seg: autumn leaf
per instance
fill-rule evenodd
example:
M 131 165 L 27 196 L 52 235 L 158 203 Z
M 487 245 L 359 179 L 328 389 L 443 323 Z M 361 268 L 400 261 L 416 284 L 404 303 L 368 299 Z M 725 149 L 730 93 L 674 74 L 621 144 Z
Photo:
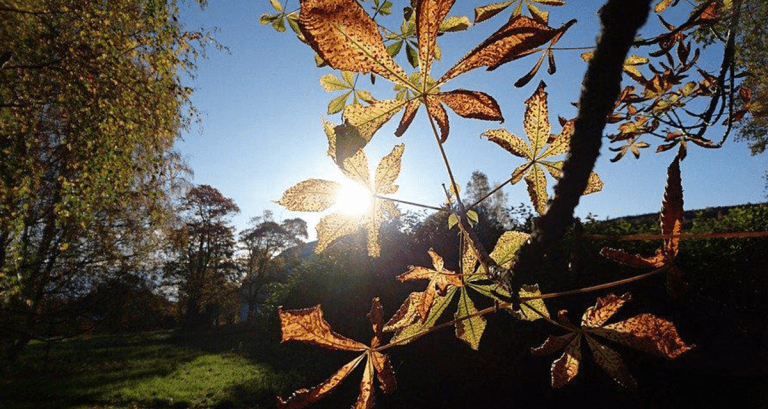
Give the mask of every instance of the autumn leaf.
M 308 43 L 328 65 L 335 69 L 361 73 L 373 72 L 395 83 L 408 84 L 407 76 L 400 66 L 396 64 L 387 52 L 377 25 L 355 0 L 307 0 L 301 2 L 301 9 L 298 24 Z
M 394 336 L 390 340 L 390 344 L 396 344 L 403 345 L 412 341 L 421 333 L 423 333 L 433 327 L 449 305 L 458 289 L 457 287 L 449 287 L 445 295 L 436 297 L 433 302 L 426 320 L 421 320 L 417 314 L 416 319 L 410 324 L 397 329 Z
M 530 235 L 526 233 L 514 231 L 506 231 L 500 237 L 490 255 L 491 258 L 500 266 L 507 269 L 512 268 L 517 258 L 517 253 L 522 246 L 530 237 Z
M 441 77 L 437 82 L 438 86 L 461 74 L 477 68 L 485 66 L 491 71 L 506 63 L 536 52 L 538 47 L 551 41 L 562 35 L 577 20 L 572 20 L 557 29 L 552 28 L 526 16 L 517 16 L 512 19 L 493 34 L 486 40 L 471 51 Z
M 289 210 L 294 211 L 318 212 L 325 210 L 336 203 L 336 202 L 341 185 L 335 182 L 319 179 L 309 179 L 295 185 L 284 192 L 283 196 L 277 203 Z
M 667 268 L 667 289 L 671 296 L 675 297 L 680 295 L 686 288 L 682 275 L 682 271 L 675 264 L 679 246 L 679 237 L 681 233 L 684 213 L 683 208 L 683 194 L 679 163 L 684 156 L 678 154 L 668 168 L 667 177 L 667 182 L 664 193 L 660 215 L 661 232 L 665 237 L 662 244 L 652 257 L 645 257 L 638 254 L 630 254 L 623 250 L 606 247 L 600 250 L 600 254 L 604 257 L 625 265 L 641 268 Z
M 444 268 L 444 260 L 431 248 L 428 252 L 431 258 L 434 269 L 417 266 L 410 266 L 407 272 L 398 276 L 398 281 L 402 282 L 418 280 L 429 280 L 427 287 L 421 295 L 417 309 L 422 322 L 426 321 L 436 297 L 446 293 L 448 286 L 461 287 L 464 285 L 459 275 L 451 271 Z
M 280 319 L 282 335 L 281 342 L 294 341 L 299 341 L 313 344 L 334 350 L 363 351 L 367 349 L 366 345 L 342 336 L 332 331 L 330 325 L 324 320 L 321 307 L 318 305 L 314 307 L 305 309 L 285 311 L 280 307 L 278 311 Z
M 648 58 L 635 55 L 631 55 L 624 60 L 623 67 L 623 71 L 635 81 L 641 84 L 645 84 L 647 81 L 637 67 L 643 65 L 648 64 L 650 60 Z M 581 59 L 588 63 L 594 56 L 594 51 L 590 51 L 581 54 Z
M 524 119 L 524 127 L 529 143 L 503 129 L 485 131 L 482 135 L 514 155 L 526 159 L 527 163 L 520 166 L 512 172 L 511 183 L 515 184 L 525 177 L 528 192 L 535 209 L 540 214 L 545 214 L 547 207 L 547 184 L 544 169 L 555 179 L 559 179 L 562 175 L 563 161 L 556 162 L 545 160 L 550 157 L 567 153 L 574 128 L 573 121 L 565 121 L 560 135 L 552 135 L 548 114 L 546 84 L 542 81 L 537 89 L 531 97 L 525 101 L 526 107 Z M 588 185 L 583 194 L 587 194 L 601 190 L 603 185 L 598 175 L 592 172 L 589 179 Z
M 627 293 L 619 297 L 613 294 L 598 299 L 596 305 L 587 309 L 582 317 L 580 330 L 568 322 L 564 322 L 564 327 L 570 330 L 569 334 L 558 336 L 550 336 L 540 347 L 530 349 L 534 355 L 547 355 L 565 348 L 563 355 L 553 363 L 551 370 L 552 384 L 556 389 L 570 382 L 577 373 L 581 358 L 580 345 L 582 336 L 586 339 L 595 361 L 607 374 L 624 387 L 635 388 L 636 384 L 619 354 L 607 346 L 597 341 L 595 335 L 648 353 L 662 356 L 668 359 L 674 359 L 693 347 L 684 343 L 672 323 L 649 314 L 643 314 L 615 323 L 604 325 L 625 303 L 631 300 L 631 295 Z M 561 311 L 559 320 L 566 320 L 565 311 Z
M 343 116 L 349 124 L 358 128 L 360 134 L 366 141 L 370 141 L 376 131 L 377 131 L 396 114 L 406 106 L 406 102 L 398 100 L 382 100 L 366 105 L 356 104 L 348 106 L 344 110 Z
M 349 373 L 356 368 L 367 354 L 362 354 L 350 362 L 345 365 L 338 371 L 328 379 L 322 383 L 310 389 L 301 389 L 296 391 L 287 399 L 278 398 L 278 407 L 282 409 L 298 409 L 303 408 L 321 399 L 331 392 L 342 380 L 346 378 Z
M 454 316 L 457 321 L 455 325 L 455 331 L 456 337 L 468 344 L 473 350 L 478 350 L 482 336 L 487 324 L 486 320 L 481 316 L 471 316 L 478 312 L 474 304 L 469 296 L 465 287 L 461 287 L 458 308 Z
M 367 244 L 369 256 L 377 258 L 380 254 L 379 231 L 384 221 L 399 216 L 400 212 L 394 203 L 378 196 L 395 193 L 399 187 L 394 183 L 399 175 L 402 155 L 405 145 L 401 144 L 394 147 L 390 153 L 382 158 L 371 181 L 368 159 L 364 151 L 360 148 L 352 155 L 344 159 L 340 167 L 346 177 L 366 188 L 372 197 L 371 203 L 364 216 L 350 215 L 337 212 L 324 216 L 316 226 L 318 241 L 314 252 L 318 254 L 341 237 L 358 232 L 361 226 L 365 228 L 368 236 Z M 301 211 L 321 211 L 327 209 L 336 202 L 340 185 L 335 182 L 318 179 L 311 179 L 299 183 L 286 191 L 279 203 L 290 210 Z M 332 128 L 331 124 L 324 121 L 324 126 L 329 142 L 329 155 L 337 161 L 349 154 L 341 148 L 350 142 L 343 134 L 351 132 L 338 127 Z
M 383 326 L 383 312 L 378 298 L 373 298 L 372 307 L 368 315 L 374 331 L 374 336 L 370 347 L 342 336 L 332 331 L 329 324 L 324 320 L 322 311 L 319 305 L 310 309 L 284 311 L 279 307 L 279 314 L 281 322 L 282 342 L 291 341 L 299 341 L 313 344 L 336 350 L 361 351 L 365 352 L 345 365 L 327 380 L 310 389 L 301 389 L 295 392 L 287 399 L 278 398 L 278 406 L 282 409 L 298 409 L 303 408 L 315 402 L 329 394 L 341 381 L 365 359 L 365 366 L 359 392 L 354 408 L 373 408 L 373 392 L 374 374 L 376 374 L 383 392 L 390 393 L 396 389 L 396 382 L 390 361 L 388 356 L 372 349 L 379 345 Z

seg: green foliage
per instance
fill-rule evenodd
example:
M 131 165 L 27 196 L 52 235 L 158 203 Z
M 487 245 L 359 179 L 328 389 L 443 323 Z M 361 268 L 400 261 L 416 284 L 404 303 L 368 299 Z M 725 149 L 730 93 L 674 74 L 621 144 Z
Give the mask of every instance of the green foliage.
M 3 22 L 0 31 L 3 59 L 0 82 L 0 318 L 9 329 L 1 335 L 19 351 L 30 338 L 38 336 L 41 323 L 53 318 L 37 317 L 42 310 L 55 311 L 54 294 L 83 295 L 92 276 L 124 269 L 153 269 L 151 253 L 158 248 L 157 234 L 170 220 L 174 192 L 181 186 L 188 169 L 172 146 L 194 113 L 189 104 L 191 89 L 182 85 L 182 76 L 194 71 L 196 58 L 209 38 L 207 33 L 185 31 L 178 21 L 177 1 L 119 0 L 115 1 L 37 0 L 5 3 L 0 11 Z

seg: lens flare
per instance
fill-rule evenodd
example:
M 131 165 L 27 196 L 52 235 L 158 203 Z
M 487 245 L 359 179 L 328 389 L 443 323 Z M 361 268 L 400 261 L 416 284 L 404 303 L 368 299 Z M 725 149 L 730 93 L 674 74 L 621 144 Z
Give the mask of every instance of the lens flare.
M 362 214 L 366 212 L 372 204 L 373 198 L 372 194 L 363 186 L 358 183 L 350 181 L 341 182 L 342 186 L 338 194 L 335 208 L 336 210 L 346 214 L 353 215 Z

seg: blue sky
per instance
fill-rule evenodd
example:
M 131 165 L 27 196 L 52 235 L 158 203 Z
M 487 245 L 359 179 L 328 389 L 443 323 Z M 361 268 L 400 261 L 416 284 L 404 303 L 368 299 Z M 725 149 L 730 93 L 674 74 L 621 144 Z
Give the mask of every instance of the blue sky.
M 259 25 L 258 18 L 264 12 L 274 13 L 268 1 L 213 0 L 202 13 L 197 7 L 184 8 L 182 21 L 191 29 L 202 26 L 219 28 L 216 39 L 230 49 L 230 54 L 209 49 L 209 58 L 200 61 L 196 79 L 187 82 L 196 89 L 192 102 L 202 113 L 200 126 L 193 126 L 178 147 L 194 171 L 194 184 L 209 184 L 235 200 L 242 212 L 232 220 L 239 229 L 246 227 L 248 220 L 268 209 L 278 218 L 301 217 L 309 222 L 312 232 L 320 214 L 290 212 L 274 203 L 288 187 L 312 177 L 341 181 L 343 176 L 329 157 L 321 117 L 340 124 L 340 115 L 326 115 L 327 103 L 339 93 L 325 93 L 318 80 L 332 69 L 315 67 L 312 50 L 290 32 L 276 33 L 271 27 Z M 540 79 L 546 81 L 553 134 L 560 131 L 556 116 L 574 117 L 577 111 L 570 103 L 577 101 L 586 64 L 578 57 L 582 51 L 560 51 L 556 53 L 558 72 L 553 76 L 547 75 L 545 66 L 527 86 L 517 89 L 512 84 L 532 67 L 538 56 L 531 56 L 507 64 L 490 73 L 480 68 L 451 81 L 443 90 L 462 88 L 487 92 L 499 102 L 506 122 L 502 123 L 460 118 L 449 111 L 451 130 L 445 149 L 458 182 L 463 187 L 474 170 L 484 171 L 493 183 L 507 180 L 512 170 L 524 162 L 479 136 L 484 130 L 502 128 L 522 137 L 523 103 L 535 90 Z M 767 156 L 751 157 L 747 146 L 730 138 L 721 150 L 705 150 L 692 145 L 682 167 L 685 209 L 763 202 Z M 675 152 L 655 153 L 656 140 L 646 139 L 654 148 L 644 150 L 639 161 L 629 155 L 617 163 L 611 163 L 606 140 L 595 170 L 606 184 L 603 191 L 582 198 L 576 215 L 595 214 L 602 218 L 659 211 L 667 167 Z M 444 199 L 441 183 L 450 183 L 423 108 L 406 134 L 400 138 L 393 136 L 400 114 L 378 132 L 366 149 L 371 168 L 398 143 L 406 144 L 397 198 L 438 206 Z M 571 0 L 565 7 L 550 7 L 550 26 L 558 26 L 575 17 L 579 20 L 557 45 L 561 47 L 594 46 L 599 28 L 596 13 L 601 2 Z M 508 19 L 510 9 L 491 19 L 470 28 L 467 32 L 443 35 L 438 39 L 444 58 L 434 64 L 433 77 L 440 75 Z M 379 99 L 394 98 L 391 85 L 380 77 L 372 87 L 366 75 L 357 82 Z M 523 181 L 504 190 L 511 204 L 530 203 Z M 486 2 L 458 1 L 449 15 L 473 16 L 473 8 Z M 402 5 L 396 2 L 391 15 L 380 22 L 393 28 L 400 25 Z M 713 58 L 701 60 L 701 65 L 715 67 L 720 50 L 712 50 Z M 645 30 L 658 30 L 661 24 L 651 16 Z M 683 21 L 673 11 L 664 17 L 674 22 Z M 408 72 L 412 72 L 401 55 L 398 61 Z M 709 135 L 718 141 L 720 135 L 715 132 Z M 298 5 L 290 0 L 289 9 Z

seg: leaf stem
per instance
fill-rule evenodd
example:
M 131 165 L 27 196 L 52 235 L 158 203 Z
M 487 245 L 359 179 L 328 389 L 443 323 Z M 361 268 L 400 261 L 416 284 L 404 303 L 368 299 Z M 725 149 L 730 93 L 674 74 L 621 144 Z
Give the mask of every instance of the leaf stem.
M 373 195 L 374 198 L 405 204 L 439 211 L 446 211 L 446 209 L 444 208 L 433 206 L 408 201 L 404 200 L 387 197 L 379 195 Z

